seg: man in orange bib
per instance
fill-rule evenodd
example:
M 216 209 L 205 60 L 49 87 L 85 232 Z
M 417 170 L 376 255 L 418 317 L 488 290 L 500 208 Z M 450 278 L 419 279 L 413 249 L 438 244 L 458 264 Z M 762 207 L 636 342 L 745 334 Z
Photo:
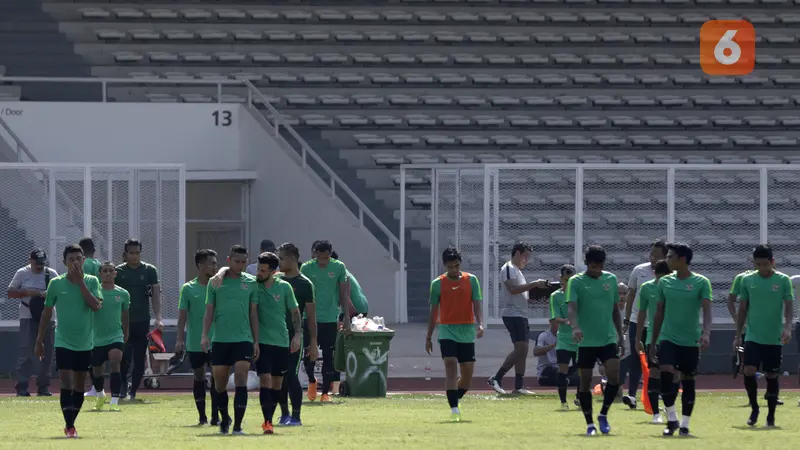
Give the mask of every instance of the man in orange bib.
M 430 311 L 425 345 L 428 355 L 432 353 L 432 336 L 438 320 L 438 339 L 446 373 L 446 394 L 451 410 L 451 419 L 455 422 L 460 421 L 459 399 L 463 397 L 471 385 L 475 361 L 475 347 L 474 340 L 483 336 L 484 328 L 481 303 L 482 295 L 478 279 L 473 275 L 460 270 L 462 256 L 457 249 L 450 247 L 444 250 L 442 257 L 446 272 L 432 281 L 430 292 Z

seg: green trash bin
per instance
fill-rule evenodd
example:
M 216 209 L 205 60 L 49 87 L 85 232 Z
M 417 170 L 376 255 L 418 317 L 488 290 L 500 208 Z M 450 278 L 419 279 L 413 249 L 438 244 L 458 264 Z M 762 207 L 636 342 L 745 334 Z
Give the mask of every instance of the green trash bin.
M 344 396 L 361 397 L 385 397 L 387 392 L 388 361 L 390 342 L 395 335 L 395 331 L 370 331 L 362 332 L 354 331 L 347 334 L 340 333 L 338 337 L 335 351 L 336 369 L 345 375 L 345 380 L 341 384 L 340 391 Z

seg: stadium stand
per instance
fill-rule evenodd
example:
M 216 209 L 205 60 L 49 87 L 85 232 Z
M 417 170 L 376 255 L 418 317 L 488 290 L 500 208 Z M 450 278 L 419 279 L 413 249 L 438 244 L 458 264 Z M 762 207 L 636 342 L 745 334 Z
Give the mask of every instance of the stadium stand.
M 798 0 L 519 0 L 273 1 L 268 4 L 243 0 L 104 2 L 45 1 L 40 11 L 24 0 L 14 0 L 0 8 L 23 12 L 23 18 L 4 45 L 6 71 L 14 76 L 45 72 L 64 75 L 89 70 L 92 76 L 183 79 L 247 79 L 267 93 L 271 102 L 391 229 L 398 229 L 398 166 L 403 163 L 564 162 L 743 164 L 796 162 L 800 101 Z M 701 271 L 722 270 L 711 277 L 718 287 L 725 287 L 744 262 L 730 252 L 752 245 L 758 234 L 757 178 L 745 171 L 734 174 L 681 174 L 678 180 L 678 229 L 702 250 L 696 261 Z M 587 175 L 587 234 L 612 250 L 611 270 L 626 275 L 651 240 L 642 229 L 664 227 L 664 180 L 647 173 L 599 173 Z M 575 181 L 564 175 L 545 171 L 524 180 L 544 195 L 532 197 L 521 187 L 505 204 L 503 216 L 536 246 L 543 274 L 572 258 L 570 189 Z M 711 19 L 747 18 L 758 29 L 756 71 L 743 77 L 707 77 L 699 69 L 697 28 Z M 423 174 L 406 178 L 408 187 L 422 192 L 409 197 L 415 241 L 408 264 L 418 291 L 409 291 L 409 318 L 423 317 L 428 258 L 424 228 L 430 228 L 428 178 Z M 229 89 L 221 100 L 213 86 L 132 86 L 109 87 L 111 101 L 190 102 L 245 102 L 246 90 Z M 781 242 L 784 263 L 800 264 L 800 248 L 780 231 L 797 221 L 796 177 L 776 173 L 771 178 L 770 202 L 780 208 L 771 242 Z M 0 100 L 41 97 L 7 84 L 0 87 Z M 54 57 L 45 62 L 23 54 L 33 44 Z M 716 226 L 717 233 L 698 233 Z M 41 40 L 29 37 L 46 31 Z

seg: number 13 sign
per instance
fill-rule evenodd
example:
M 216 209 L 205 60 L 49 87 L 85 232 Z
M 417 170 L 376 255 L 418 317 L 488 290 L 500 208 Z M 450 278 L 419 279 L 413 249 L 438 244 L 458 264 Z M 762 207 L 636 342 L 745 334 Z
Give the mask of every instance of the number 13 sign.
M 710 75 L 736 76 L 747 75 L 753 71 L 755 64 L 755 30 L 752 24 L 743 20 L 713 20 L 704 23 L 700 31 L 700 62 L 703 72 Z

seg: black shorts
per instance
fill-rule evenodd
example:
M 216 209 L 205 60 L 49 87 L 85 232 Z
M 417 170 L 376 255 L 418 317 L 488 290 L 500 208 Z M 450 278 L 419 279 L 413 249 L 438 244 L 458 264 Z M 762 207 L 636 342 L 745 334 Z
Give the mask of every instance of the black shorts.
M 102 365 L 109 360 L 109 351 L 114 349 L 118 350 L 122 352 L 124 348 L 124 343 L 118 342 L 103 346 L 95 347 L 92 351 L 91 364 L 94 368 Z
M 259 375 L 264 374 L 270 374 L 271 376 L 282 377 L 288 372 L 290 352 L 288 347 L 281 347 L 264 344 L 259 344 L 259 357 L 256 363 L 256 370 Z
M 766 373 L 782 373 L 782 345 L 765 345 L 750 341 L 744 343 L 744 366 L 754 366 L 758 370 L 762 370 Z
M 92 350 L 80 351 L 76 351 L 60 347 L 55 347 L 56 368 L 60 371 L 62 370 L 80 372 L 87 372 L 91 369 L 92 355 Z
M 680 346 L 670 341 L 666 341 L 662 340 L 659 344 L 657 353 L 660 366 L 673 366 L 684 375 L 691 377 L 696 376 L 699 363 L 699 347 L 689 346 Z
M 559 351 L 557 348 L 556 353 L 557 364 L 561 365 L 564 364 L 569 365 L 570 363 L 575 364 L 577 359 L 577 353 L 569 350 L 560 349 Z
M 198 352 L 187 352 L 189 359 L 191 369 L 195 370 L 204 368 L 207 365 L 211 365 L 211 352 L 205 352 L 202 351 Z
M 609 360 L 614 359 L 618 359 L 618 348 L 617 344 L 609 344 L 601 347 L 579 347 L 577 354 L 577 367 L 580 369 L 593 369 L 597 362 L 604 363 Z
M 502 317 L 502 321 L 509 332 L 512 342 L 527 342 L 530 340 L 529 321 L 526 317 Z
M 218 342 L 212 342 L 211 362 L 212 366 L 232 366 L 237 362 L 243 361 L 247 362 L 251 362 L 253 358 L 253 343 L 245 341 L 243 342 L 226 343 Z
M 475 362 L 475 343 L 460 343 L 453 340 L 445 339 L 438 340 L 439 341 L 442 358 L 457 358 L 458 363 Z

